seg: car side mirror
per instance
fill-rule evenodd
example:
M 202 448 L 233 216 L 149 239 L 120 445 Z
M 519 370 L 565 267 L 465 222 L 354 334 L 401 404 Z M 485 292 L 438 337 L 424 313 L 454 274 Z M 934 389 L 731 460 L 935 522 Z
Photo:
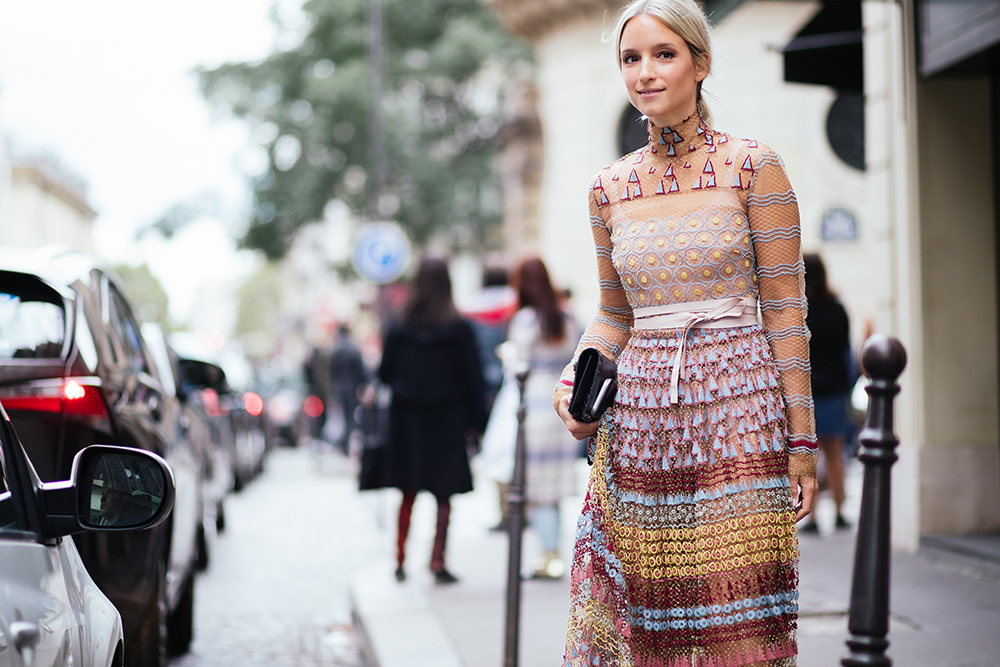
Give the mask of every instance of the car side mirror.
M 210 388 L 221 394 L 229 391 L 225 373 L 221 367 L 216 364 L 199 360 L 181 358 L 178 363 L 180 378 L 180 387 L 185 398 L 192 390 Z
M 55 537 L 81 532 L 85 530 L 102 531 L 144 530 L 156 526 L 167 518 L 174 503 L 175 485 L 172 471 L 165 460 L 153 453 L 138 449 L 105 445 L 92 445 L 78 452 L 73 463 L 72 475 L 69 481 L 42 484 L 48 536 Z

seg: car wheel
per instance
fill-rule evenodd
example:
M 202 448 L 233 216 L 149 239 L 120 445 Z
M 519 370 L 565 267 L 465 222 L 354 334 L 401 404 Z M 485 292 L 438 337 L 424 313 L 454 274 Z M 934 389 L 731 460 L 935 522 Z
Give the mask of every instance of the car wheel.
M 125 645 L 125 663 L 131 667 L 167 667 L 167 613 L 165 564 L 161 562 L 159 566 L 158 581 L 155 594 L 143 614 L 136 640 Z
M 209 546 L 208 541 L 207 532 L 203 523 L 199 523 L 197 530 L 196 541 L 197 548 L 196 563 L 196 568 L 200 571 L 205 571 L 208 567 L 210 560 Z
M 188 651 L 193 637 L 194 615 L 194 592 L 195 584 L 193 573 L 185 583 L 177 606 L 168 617 L 167 637 L 169 654 L 173 656 L 182 655 Z
M 216 530 L 218 534 L 224 532 L 226 525 L 226 521 L 223 503 L 220 501 L 217 506 L 216 517 Z

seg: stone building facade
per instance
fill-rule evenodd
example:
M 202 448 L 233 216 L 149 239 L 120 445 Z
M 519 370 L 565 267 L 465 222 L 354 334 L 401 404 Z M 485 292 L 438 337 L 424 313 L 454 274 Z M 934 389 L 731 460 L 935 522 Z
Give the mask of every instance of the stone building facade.
M 842 24 L 843 2 L 705 1 L 715 23 L 713 71 L 704 85 L 716 129 L 762 141 L 782 155 L 800 205 L 804 249 L 823 254 L 831 282 L 852 318 L 852 342 L 858 350 L 870 331 L 895 335 L 907 346 L 910 359 L 897 405 L 897 426 L 902 442 L 894 472 L 894 543 L 915 550 L 921 534 L 989 531 L 1000 529 L 1000 385 L 997 293 L 998 141 L 1000 12 L 990 0 L 964 2 L 972 17 L 955 26 L 939 23 L 956 18 L 940 7 L 945 0 L 857 0 L 849 10 L 851 25 Z M 536 246 L 558 282 L 572 290 L 576 315 L 586 322 L 597 299 L 596 264 L 589 229 L 586 188 L 592 175 L 624 153 L 620 138 L 631 109 L 616 67 L 613 46 L 601 42 L 602 33 L 613 26 L 621 0 L 492 0 L 507 28 L 534 43 L 542 157 Z M 856 81 L 806 82 L 792 74 L 796 51 L 829 62 L 834 75 L 845 47 L 858 59 Z M 842 147 L 844 126 L 860 137 L 860 155 Z

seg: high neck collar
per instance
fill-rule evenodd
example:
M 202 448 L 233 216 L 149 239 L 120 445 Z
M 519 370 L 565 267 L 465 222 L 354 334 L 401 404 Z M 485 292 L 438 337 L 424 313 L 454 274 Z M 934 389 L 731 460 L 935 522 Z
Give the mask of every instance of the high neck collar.
M 647 124 L 650 138 L 650 146 L 654 152 L 665 152 L 669 155 L 676 155 L 685 154 L 698 148 L 707 143 L 712 143 L 713 131 L 697 112 L 685 119 L 680 123 L 672 127 L 660 127 L 651 121 Z

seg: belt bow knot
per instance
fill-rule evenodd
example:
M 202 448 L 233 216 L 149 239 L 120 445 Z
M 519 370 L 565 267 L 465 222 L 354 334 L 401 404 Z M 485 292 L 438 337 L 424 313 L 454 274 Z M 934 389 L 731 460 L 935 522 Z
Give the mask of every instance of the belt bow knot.
M 680 329 L 679 344 L 674 356 L 671 377 L 669 399 L 671 404 L 677 404 L 679 400 L 679 388 L 680 370 L 684 363 L 688 333 L 694 328 L 723 328 L 745 326 L 757 324 L 757 301 L 752 297 L 730 297 L 730 298 L 681 303 L 635 309 L 633 313 L 634 317 L 634 328 L 639 329 Z

